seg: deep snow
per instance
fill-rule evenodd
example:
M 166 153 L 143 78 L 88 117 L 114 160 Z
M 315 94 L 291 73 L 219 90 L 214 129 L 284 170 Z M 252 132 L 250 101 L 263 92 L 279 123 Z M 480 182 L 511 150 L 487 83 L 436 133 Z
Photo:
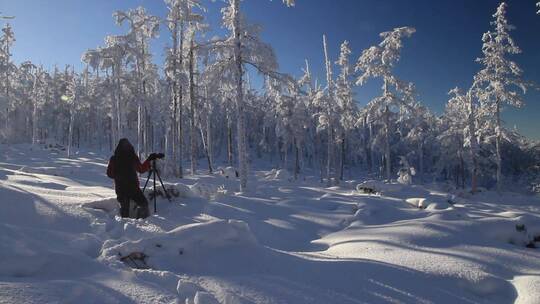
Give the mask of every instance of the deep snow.
M 200 175 L 182 180 L 167 179 L 167 187 L 172 187 L 178 196 L 170 203 L 162 199 L 158 200 L 158 213 L 145 220 L 121 219 L 116 216 L 117 206 L 111 182 L 105 175 L 107 155 L 81 151 L 74 159 L 67 159 L 63 152 L 22 145 L 2 146 L 0 153 L 0 303 L 391 303 L 540 303 L 540 250 L 525 247 L 534 243 L 534 238 L 540 236 L 540 198 L 521 194 L 484 192 L 473 196 L 452 190 L 444 185 L 407 186 L 374 181 L 352 180 L 335 187 L 327 188 L 320 184 L 318 177 L 308 175 L 296 182 L 283 170 L 254 171 L 248 193 L 237 193 L 239 183 L 234 176 Z M 119 258 L 133 252 L 144 252 L 149 269 L 132 269 Z M 379 190 L 377 195 L 362 194 L 354 189 L 361 184 Z

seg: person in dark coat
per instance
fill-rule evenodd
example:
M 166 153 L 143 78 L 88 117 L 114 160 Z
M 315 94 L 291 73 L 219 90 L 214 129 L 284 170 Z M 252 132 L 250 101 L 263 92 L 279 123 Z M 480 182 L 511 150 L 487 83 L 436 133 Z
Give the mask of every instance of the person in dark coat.
M 147 172 L 150 168 L 150 162 L 157 157 L 152 153 L 142 164 L 139 158 L 136 154 L 132 145 L 126 138 L 122 138 L 119 142 L 115 150 L 114 155 L 110 158 L 107 170 L 107 177 L 114 179 L 115 191 L 117 195 L 117 199 L 120 204 L 120 213 L 121 217 L 129 217 L 129 210 L 130 200 L 133 200 L 137 206 L 137 218 L 145 218 L 149 216 L 148 202 L 140 188 L 139 179 L 137 173 L 142 173 Z

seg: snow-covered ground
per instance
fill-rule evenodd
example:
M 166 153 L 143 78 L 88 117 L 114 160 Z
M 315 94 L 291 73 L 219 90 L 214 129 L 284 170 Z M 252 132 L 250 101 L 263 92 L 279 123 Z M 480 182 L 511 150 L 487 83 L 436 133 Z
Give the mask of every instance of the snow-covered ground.
M 540 238 L 540 198 L 520 194 L 484 192 L 474 196 L 446 191 L 444 185 L 408 186 L 371 181 L 363 184 L 380 192 L 372 196 L 355 190 L 364 180 L 349 181 L 338 187 L 325 188 L 315 175 L 292 183 L 284 171 L 255 171 L 250 183 L 251 191 L 239 195 L 235 176 L 201 175 L 182 180 L 167 179 L 168 187 L 174 187 L 177 197 L 170 203 L 162 199 L 158 200 L 158 213 L 145 220 L 121 219 L 116 217 L 117 205 L 110 181 L 105 175 L 107 156 L 82 151 L 73 159 L 66 159 L 63 152 L 19 145 L 0 147 L 0 303 L 357 303 L 540 303 L 540 250 L 531 248 Z M 145 253 L 147 269 L 136 269 L 119 259 L 134 252 Z

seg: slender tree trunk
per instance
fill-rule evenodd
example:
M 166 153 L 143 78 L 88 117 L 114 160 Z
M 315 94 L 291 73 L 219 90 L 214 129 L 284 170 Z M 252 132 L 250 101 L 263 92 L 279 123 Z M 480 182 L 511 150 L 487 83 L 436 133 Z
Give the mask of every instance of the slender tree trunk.
M 418 175 L 420 181 L 423 182 L 424 168 L 424 144 L 423 140 L 420 140 L 418 147 L 419 162 L 419 166 Z
M 369 122 L 369 140 L 368 142 L 370 154 L 370 162 L 372 170 L 372 172 L 377 169 L 377 156 L 374 150 L 372 145 L 373 139 L 373 123 L 371 122 Z
M 391 156 L 390 147 L 390 128 L 389 115 L 390 115 L 389 111 L 388 106 L 386 106 L 383 114 L 384 116 L 384 126 L 385 130 L 384 145 L 385 156 L 386 177 L 389 182 L 391 179 L 391 161 L 390 154 Z
M 190 152 L 191 160 L 191 174 L 194 175 L 196 174 L 197 164 L 197 155 L 196 128 L 195 115 L 196 105 L 195 94 L 194 71 L 195 60 L 194 55 L 194 31 L 192 31 L 190 39 L 189 58 L 189 83 L 190 105 L 190 142 L 191 154 Z
M 326 74 L 328 90 L 328 95 L 329 99 L 326 111 L 327 116 L 328 120 L 327 133 L 328 138 L 327 149 L 327 169 L 326 167 L 327 175 L 327 186 L 331 186 L 331 165 L 333 158 L 332 152 L 333 148 L 333 138 L 332 113 L 331 99 L 333 98 L 332 73 L 331 65 L 328 54 L 326 37 L 327 36 L 323 35 L 323 45 L 325 58 Z
M 240 17 L 240 0 L 230 0 L 232 5 L 233 13 L 233 26 L 234 48 L 234 59 L 236 67 L 236 92 L 237 114 L 237 130 L 238 152 L 238 156 L 240 179 L 240 191 L 244 191 L 247 190 L 248 159 L 246 144 L 245 126 L 246 122 L 243 95 L 243 63 L 241 38 Z
M 182 83 L 178 83 L 178 125 L 176 126 L 178 129 L 177 136 L 178 144 L 177 148 L 178 160 L 178 174 L 179 178 L 183 178 L 183 147 L 184 143 L 183 124 L 183 99 L 184 93 Z M 183 63 L 183 56 L 184 34 L 184 26 L 180 24 L 180 32 L 179 37 L 180 41 L 180 45 L 178 49 L 178 56 L 176 57 L 178 60 L 178 68 L 181 68 Z M 176 75 L 176 79 L 178 79 L 180 75 Z
M 333 135 L 332 129 L 328 126 L 327 135 L 328 139 L 327 137 L 328 142 L 327 143 L 327 159 L 326 166 L 327 184 L 328 188 L 332 185 L 331 174 L 332 163 L 333 155 L 332 150 L 333 152 L 333 138 L 332 133 Z
M 37 103 L 38 102 L 34 101 L 33 108 L 32 119 L 33 123 L 32 134 L 32 144 L 35 145 L 38 143 L 38 108 Z
M 207 115 L 206 124 L 206 135 L 207 141 L 206 139 L 207 153 L 209 165 L 209 170 L 211 174 L 213 170 L 213 144 L 212 137 L 211 118 L 211 114 L 210 111 Z
M 232 123 L 229 116 L 228 118 L 227 116 L 227 152 L 228 164 L 229 166 L 233 166 L 233 140 L 232 127 Z
M 202 126 L 199 120 L 199 128 L 201 139 L 206 156 L 208 165 L 209 173 L 212 174 L 213 170 L 212 164 L 206 139 L 207 138 L 204 133 Z
M 167 137 L 166 144 L 166 151 L 170 150 L 172 158 L 172 170 L 174 176 L 179 177 L 178 155 L 177 152 L 178 138 L 177 134 L 178 128 L 178 82 L 178 41 L 179 21 L 174 19 L 174 23 L 172 31 L 173 49 L 172 53 L 173 59 L 173 71 L 171 87 L 172 97 L 172 115 L 169 129 L 170 137 Z
M 33 105 L 32 120 L 32 144 L 36 146 L 38 139 L 37 140 L 38 133 L 38 99 L 37 101 L 38 93 L 38 87 L 37 89 L 38 83 L 37 78 L 38 76 L 36 71 L 36 73 L 34 81 L 33 96 L 34 95 Z
M 317 131 L 315 131 L 315 149 L 317 149 L 317 154 L 319 162 L 319 169 L 320 183 L 322 184 L 324 181 L 324 156 L 323 158 L 324 152 L 323 154 L 322 140 Z
M 470 150 L 470 154 L 472 162 L 471 183 L 471 191 L 473 194 L 477 192 L 477 185 L 478 163 L 477 155 L 478 151 L 478 140 L 476 134 L 476 127 L 475 120 L 476 120 L 474 108 L 473 99 L 469 91 L 467 95 L 468 103 L 468 126 L 469 132 Z
M 458 156 L 460 167 L 460 173 L 461 185 L 457 185 L 464 189 L 465 187 L 465 164 L 463 154 L 463 147 L 462 149 L 463 144 L 462 143 L 458 141 L 458 143 L 460 146 L 458 150 Z
M 496 136 L 496 160 L 497 170 L 496 174 L 497 186 L 497 191 L 500 192 L 502 188 L 502 164 L 501 145 L 502 129 L 500 115 L 500 103 L 499 99 L 497 99 L 496 104 L 496 121 L 497 125 Z
M 296 138 L 294 138 L 295 159 L 294 172 L 294 179 L 297 180 L 298 178 L 299 173 L 300 169 L 299 154 L 299 144 Z
M 346 151 L 346 149 L 345 151 L 346 145 L 345 133 L 342 133 L 341 146 L 340 166 L 340 176 L 339 178 L 342 182 L 344 178 L 345 157 Z
M 289 164 L 288 156 L 289 144 L 287 140 L 286 139 L 283 143 L 282 147 L 283 155 L 283 169 L 288 170 L 288 162 Z
M 165 150 L 171 153 L 172 163 L 172 172 L 174 176 L 178 177 L 179 175 L 178 169 L 177 148 L 177 131 L 178 117 L 177 113 L 178 109 L 178 103 L 177 105 L 178 98 L 176 90 L 176 81 L 173 81 L 172 97 L 173 97 L 172 107 L 173 107 L 172 111 L 172 115 L 170 123 L 168 130 L 168 135 L 165 142 L 166 148 Z
M 120 77 L 121 79 L 120 70 L 120 64 L 118 64 L 115 69 L 113 66 L 113 74 L 115 79 L 116 85 L 116 99 L 115 97 L 116 106 L 115 104 L 116 110 L 116 133 L 115 131 L 116 136 L 114 139 L 115 143 L 116 142 L 120 141 L 118 140 L 123 137 L 121 107 L 121 82 Z
M 6 73 L 5 77 L 6 81 L 5 85 L 6 107 L 5 128 L 5 133 L 6 143 L 9 139 L 10 130 L 9 127 L 10 103 L 10 72 L 9 74 L 10 66 L 9 62 L 10 54 L 9 43 L 6 43 L 5 52 L 6 55 L 7 53 L 7 57 L 5 58 L 6 62 Z
M 70 105 L 70 116 L 69 120 L 68 137 L 68 143 L 67 152 L 68 158 L 71 158 L 72 154 L 72 150 L 73 132 L 74 118 L 74 114 L 73 105 Z

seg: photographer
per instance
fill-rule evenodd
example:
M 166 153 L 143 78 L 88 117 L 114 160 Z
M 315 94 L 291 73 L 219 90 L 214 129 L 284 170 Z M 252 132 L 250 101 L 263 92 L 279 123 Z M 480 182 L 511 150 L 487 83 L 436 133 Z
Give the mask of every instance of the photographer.
M 132 145 L 126 138 L 122 138 L 119 142 L 115 150 L 114 154 L 110 159 L 107 170 L 107 177 L 114 179 L 115 191 L 117 195 L 117 199 L 120 204 L 120 213 L 121 217 L 129 217 L 129 210 L 130 200 L 133 200 L 137 206 L 137 218 L 145 218 L 149 216 L 148 202 L 140 188 L 137 173 L 142 173 L 147 172 L 150 168 L 150 162 L 160 156 L 158 154 L 152 153 L 142 164 L 136 154 Z

